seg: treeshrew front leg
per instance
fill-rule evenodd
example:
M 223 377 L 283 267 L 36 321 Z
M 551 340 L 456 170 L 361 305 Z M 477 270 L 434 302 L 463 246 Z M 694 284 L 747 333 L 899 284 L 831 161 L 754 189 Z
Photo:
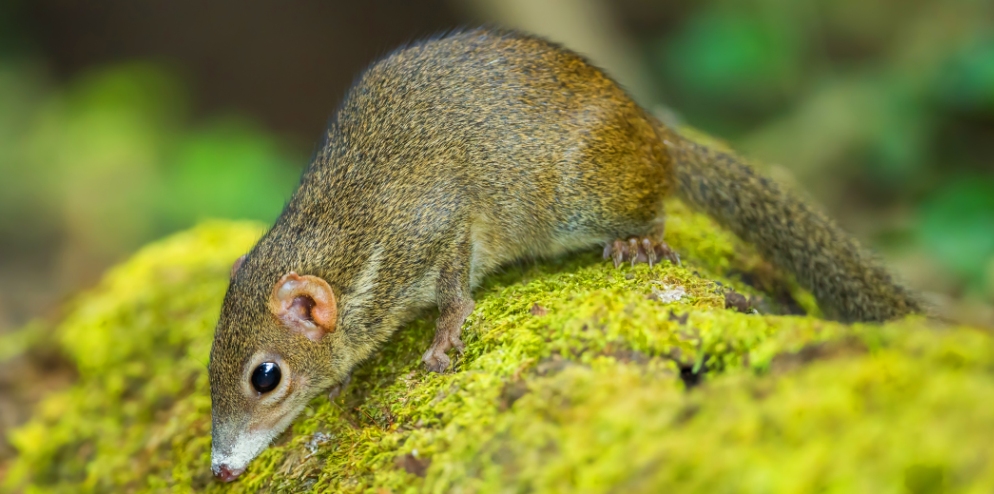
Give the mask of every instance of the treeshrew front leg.
M 437 322 L 435 335 L 431 346 L 425 353 L 422 359 L 429 371 L 434 372 L 442 372 L 450 365 L 450 357 L 446 354 L 449 349 L 454 349 L 461 354 L 464 349 L 464 345 L 460 338 L 462 325 L 473 309 L 475 304 L 472 299 L 464 299 L 460 301 L 453 301 L 441 308 L 441 312 Z
M 440 314 L 436 324 L 436 330 L 433 342 L 422 358 L 428 370 L 432 372 L 442 372 L 449 367 L 451 361 L 447 351 L 454 348 L 459 354 L 463 353 L 464 345 L 460 338 L 462 326 L 473 310 L 475 305 L 471 297 L 469 259 L 471 255 L 468 242 L 461 242 L 448 259 L 440 273 L 437 285 L 437 297 Z

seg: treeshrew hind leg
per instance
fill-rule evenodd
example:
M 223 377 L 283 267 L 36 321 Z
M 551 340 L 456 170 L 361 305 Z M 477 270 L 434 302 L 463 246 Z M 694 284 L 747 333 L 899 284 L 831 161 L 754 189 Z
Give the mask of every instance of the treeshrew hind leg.
M 626 240 L 617 239 L 605 246 L 603 253 L 604 259 L 612 259 L 616 268 L 623 262 L 629 261 L 633 266 L 638 263 L 648 263 L 651 267 L 661 260 L 668 260 L 675 265 L 680 265 L 679 255 L 664 241 L 654 239 L 650 237 L 633 237 Z

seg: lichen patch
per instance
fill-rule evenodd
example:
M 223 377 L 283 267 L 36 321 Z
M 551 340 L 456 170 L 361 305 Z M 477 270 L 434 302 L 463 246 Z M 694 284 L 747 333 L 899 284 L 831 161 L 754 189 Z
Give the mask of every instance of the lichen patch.
M 896 492 L 937 479 L 950 491 L 994 492 L 994 443 L 977 431 L 994 430 L 994 338 L 987 332 L 965 327 L 937 328 L 921 317 L 882 325 L 847 326 L 819 319 L 811 298 L 731 235 L 674 201 L 670 206 L 667 240 L 681 255 L 684 263 L 614 267 L 593 251 L 546 262 L 515 265 L 488 279 L 475 294 L 476 309 L 464 325 L 465 352 L 444 375 L 424 372 L 419 361 L 432 336 L 435 314 L 430 313 L 397 332 L 376 356 L 356 369 L 351 383 L 333 401 L 324 396 L 313 401 L 284 436 L 255 460 L 236 483 L 215 483 L 210 474 L 210 403 L 206 366 L 211 337 L 232 262 L 251 246 L 263 229 L 257 224 L 214 222 L 154 243 L 109 273 L 98 287 L 76 299 L 56 332 L 62 349 L 80 371 L 75 384 L 44 399 L 29 422 L 10 434 L 18 453 L 2 484 L 8 490 L 110 492 L 298 492 L 564 492 Z M 743 313 L 727 304 L 730 290 L 748 300 L 766 299 L 770 311 Z M 810 316 L 783 315 L 783 293 Z

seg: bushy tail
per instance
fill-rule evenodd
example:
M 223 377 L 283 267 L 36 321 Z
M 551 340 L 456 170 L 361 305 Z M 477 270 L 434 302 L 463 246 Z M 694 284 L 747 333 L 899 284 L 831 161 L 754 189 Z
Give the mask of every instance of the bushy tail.
M 828 316 L 845 321 L 882 321 L 921 311 L 922 305 L 909 290 L 897 283 L 877 260 L 825 215 L 770 179 L 762 176 L 739 158 L 687 140 L 660 125 L 659 133 L 669 149 L 680 197 L 693 207 L 708 214 L 746 241 L 754 245 L 768 260 L 793 273 L 801 284 L 812 292 Z

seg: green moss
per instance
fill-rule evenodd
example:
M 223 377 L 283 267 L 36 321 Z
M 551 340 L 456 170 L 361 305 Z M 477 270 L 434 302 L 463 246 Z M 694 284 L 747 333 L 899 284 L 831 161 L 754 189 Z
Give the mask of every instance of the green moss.
M 990 334 L 970 328 L 935 328 L 915 317 L 883 326 L 845 326 L 811 317 L 747 314 L 724 308 L 727 289 L 763 300 L 754 304 L 776 312 L 791 298 L 809 310 L 812 300 L 733 237 L 674 201 L 670 206 L 668 240 L 683 256 L 684 264 L 614 268 L 591 252 L 545 263 L 523 263 L 489 279 L 476 294 L 477 308 L 465 326 L 466 353 L 443 375 L 423 372 L 419 359 L 433 332 L 432 313 L 399 331 L 378 356 L 357 369 L 352 385 L 335 402 L 317 398 L 293 426 L 233 484 L 214 483 L 209 473 L 209 398 L 205 367 L 213 327 L 232 261 L 251 245 L 262 229 L 255 224 L 211 223 L 153 244 L 110 273 L 99 287 L 78 299 L 56 333 L 62 346 L 80 368 L 79 382 L 42 402 L 32 421 L 10 434 L 20 454 L 8 472 L 5 487 L 30 491 L 256 491 L 488 492 L 509 491 L 891 492 L 990 491 L 994 488 L 994 443 L 980 432 L 994 430 L 994 341 Z

